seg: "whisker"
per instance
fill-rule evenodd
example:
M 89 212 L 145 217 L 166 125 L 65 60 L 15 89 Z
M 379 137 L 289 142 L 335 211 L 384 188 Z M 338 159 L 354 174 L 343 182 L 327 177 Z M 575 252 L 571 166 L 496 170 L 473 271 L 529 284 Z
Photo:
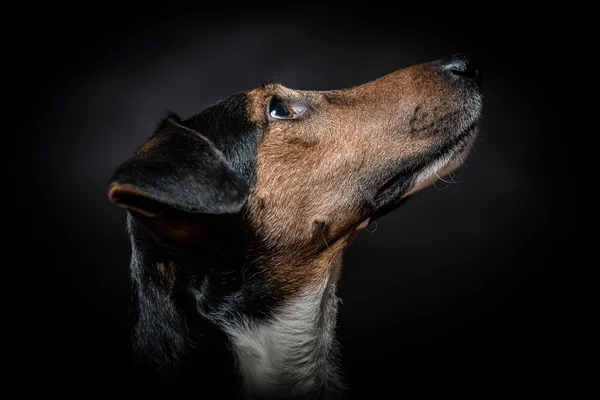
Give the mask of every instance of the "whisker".
M 460 183 L 464 182 L 462 180 L 458 181 L 455 180 L 455 174 L 451 173 L 448 174 L 450 180 L 447 180 L 443 179 L 436 171 L 434 172 L 437 177 L 439 181 L 446 183 L 446 184 L 447 185 L 442 188 L 441 189 L 436 186 L 437 181 L 433 183 L 434 188 L 439 191 L 445 190 L 447 188 L 452 184 L 455 184 L 460 187 L 459 183 Z
M 437 184 L 437 181 L 435 181 L 432 186 L 436 189 L 436 190 L 441 191 L 445 190 L 449 185 L 450 187 L 450 183 L 449 182 L 445 182 L 448 183 L 442 188 L 438 188 L 436 184 Z
M 320 231 L 322 237 L 325 244 L 328 249 L 330 249 L 330 248 L 325 238 L 323 231 Z
M 435 172 L 434 172 L 438 179 L 443 182 L 448 184 L 457 183 L 453 181 L 448 181 L 442 178 L 437 172 L 436 170 Z
M 452 176 L 458 178 L 459 182 L 463 182 L 466 177 L 464 176 L 459 175 L 453 172 L 453 173 L 450 174 L 454 175 Z
M 458 184 L 464 182 L 461 180 L 458 181 L 454 178 L 459 176 L 451 172 L 450 174 L 449 172 L 449 176 L 452 182 L 458 186 L 461 186 Z
M 370 233 L 374 233 L 377 229 L 378 226 L 376 221 L 374 221 L 370 223 L 365 230 Z M 369 230 L 370 225 L 371 226 L 373 226 L 372 230 Z

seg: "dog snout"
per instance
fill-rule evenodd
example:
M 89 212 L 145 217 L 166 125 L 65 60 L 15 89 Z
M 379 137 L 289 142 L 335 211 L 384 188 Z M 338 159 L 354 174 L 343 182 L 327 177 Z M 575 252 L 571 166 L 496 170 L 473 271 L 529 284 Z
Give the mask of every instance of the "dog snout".
M 447 58 L 440 60 L 440 64 L 446 78 L 452 82 L 461 81 L 470 81 L 474 82 L 479 86 L 481 83 L 481 74 L 478 66 L 474 59 L 468 55 L 459 53 Z

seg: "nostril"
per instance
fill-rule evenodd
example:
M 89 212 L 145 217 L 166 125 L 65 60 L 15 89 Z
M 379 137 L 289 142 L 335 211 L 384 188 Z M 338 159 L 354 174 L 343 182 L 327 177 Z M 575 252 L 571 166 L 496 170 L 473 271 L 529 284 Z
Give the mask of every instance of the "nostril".
M 442 61 L 442 68 L 454 78 L 463 78 L 473 80 L 479 85 L 481 77 L 479 69 L 476 62 L 470 57 L 464 54 L 456 54 Z

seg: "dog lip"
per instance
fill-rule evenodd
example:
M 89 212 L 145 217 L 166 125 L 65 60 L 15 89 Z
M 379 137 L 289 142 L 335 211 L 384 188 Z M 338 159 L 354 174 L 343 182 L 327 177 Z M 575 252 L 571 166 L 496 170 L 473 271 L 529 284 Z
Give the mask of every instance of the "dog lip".
M 384 184 L 378 189 L 373 199 L 374 206 L 372 212 L 370 213 L 372 221 L 379 218 L 400 206 L 403 195 L 407 189 L 401 187 L 404 183 L 407 187 L 410 180 L 409 174 L 405 171 L 402 171 L 397 173 L 390 178 L 386 180 Z
M 410 170 L 402 169 L 395 173 L 380 186 L 373 197 L 373 202 L 375 205 L 371 214 L 371 221 L 378 219 L 399 207 L 417 191 L 410 187 L 413 183 L 414 178 L 425 168 L 432 165 L 441 160 L 448 154 L 440 153 L 436 157 L 434 161 L 422 166 Z M 455 136 L 456 143 L 450 151 L 448 159 L 441 168 L 441 170 L 457 162 L 456 161 L 470 145 L 471 140 L 477 135 L 477 129 L 479 125 L 479 120 L 471 124 L 465 129 Z M 426 184 L 419 190 L 430 185 Z
M 375 200 L 379 199 L 384 196 L 391 191 L 393 191 L 394 186 L 403 178 L 407 176 L 407 171 L 402 171 L 393 175 L 384 182 L 379 188 L 374 196 Z

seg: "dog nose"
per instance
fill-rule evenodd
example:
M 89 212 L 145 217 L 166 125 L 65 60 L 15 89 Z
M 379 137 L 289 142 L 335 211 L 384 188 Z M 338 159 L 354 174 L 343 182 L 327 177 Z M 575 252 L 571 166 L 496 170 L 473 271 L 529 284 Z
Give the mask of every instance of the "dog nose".
M 441 60 L 441 67 L 451 81 L 462 80 L 467 80 L 474 81 L 477 85 L 481 85 L 481 75 L 477 64 L 473 59 L 473 58 L 467 55 L 459 53 L 447 58 Z

